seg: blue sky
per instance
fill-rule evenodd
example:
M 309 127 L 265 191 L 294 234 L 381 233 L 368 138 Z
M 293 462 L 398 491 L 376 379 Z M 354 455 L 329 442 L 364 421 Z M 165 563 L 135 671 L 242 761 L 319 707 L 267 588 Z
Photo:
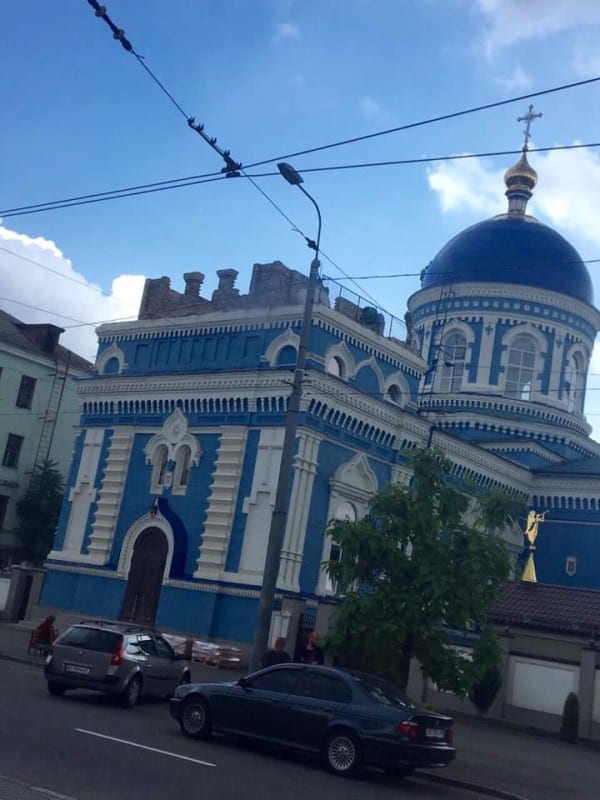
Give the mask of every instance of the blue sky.
M 594 0 L 264 0 L 106 0 L 107 11 L 186 112 L 245 164 L 599 76 L 600 5 Z M 3 157 L 1 209 L 219 170 L 223 162 L 186 124 L 136 60 L 119 45 L 85 0 L 4 0 L 1 15 L 5 41 L 0 53 L 2 117 L 0 144 Z M 31 215 L 4 216 L 0 230 L 0 301 L 4 309 L 26 320 L 50 319 L 68 329 L 63 342 L 91 358 L 94 350 L 94 322 L 136 314 L 144 276 L 170 275 L 174 288 L 182 289 L 182 273 L 196 268 L 206 274 L 204 295 L 215 289 L 217 268 L 239 269 L 238 288 L 247 291 L 252 264 L 277 259 L 307 272 L 310 254 L 301 238 L 247 180 L 232 180 Z M 472 223 L 505 209 L 503 172 L 516 161 L 515 155 L 461 161 L 305 174 L 305 185 L 322 207 L 324 252 L 349 276 L 412 274 L 401 278 L 360 280 L 361 291 L 402 320 L 408 296 L 419 288 L 418 274 L 452 235 Z M 299 170 L 336 165 L 518 149 L 524 138 L 516 118 L 526 112 L 529 100 L 288 160 Z M 600 157 L 597 148 L 529 156 L 540 177 L 529 211 L 564 234 L 587 260 L 600 257 L 597 205 L 600 189 Z M 532 148 L 600 140 L 599 82 L 532 100 L 544 116 L 533 125 Z M 258 179 L 261 187 L 309 237 L 316 234 L 315 212 L 308 200 L 277 176 Z M 590 422 L 600 428 L 600 378 L 591 377 L 587 408 Z M 323 273 L 341 279 L 339 270 L 323 258 Z M 600 264 L 590 265 L 600 303 Z M 22 256 L 44 264 L 51 272 L 24 260 Z M 600 373 L 600 358 L 595 359 L 591 372 Z

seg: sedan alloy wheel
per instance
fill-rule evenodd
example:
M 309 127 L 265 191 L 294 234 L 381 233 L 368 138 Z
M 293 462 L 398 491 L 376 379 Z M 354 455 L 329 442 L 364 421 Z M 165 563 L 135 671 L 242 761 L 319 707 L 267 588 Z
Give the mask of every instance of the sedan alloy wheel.
M 192 697 L 185 701 L 183 710 L 180 721 L 180 727 L 182 732 L 187 736 L 194 739 L 201 739 L 210 736 L 211 727 L 209 710 L 205 701 L 199 697 Z
M 330 735 L 327 740 L 325 752 L 327 766 L 335 773 L 341 775 L 348 775 L 356 771 L 360 765 L 361 761 L 361 757 L 360 744 L 356 736 L 349 731 L 339 731 Z

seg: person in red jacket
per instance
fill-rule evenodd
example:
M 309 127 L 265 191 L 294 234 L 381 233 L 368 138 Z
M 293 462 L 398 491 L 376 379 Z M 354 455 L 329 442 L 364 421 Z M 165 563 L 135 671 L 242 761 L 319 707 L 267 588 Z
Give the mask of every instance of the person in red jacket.
M 54 627 L 55 615 L 48 615 L 36 628 L 34 634 L 36 644 L 50 646 L 54 641 L 58 634 L 58 630 Z

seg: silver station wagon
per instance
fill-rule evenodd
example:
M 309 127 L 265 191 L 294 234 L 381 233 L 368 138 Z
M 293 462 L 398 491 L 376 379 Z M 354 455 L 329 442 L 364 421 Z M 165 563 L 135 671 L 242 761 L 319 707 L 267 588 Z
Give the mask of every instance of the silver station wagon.
M 135 706 L 142 694 L 171 697 L 178 686 L 190 682 L 190 671 L 182 656 L 176 654 L 166 640 L 153 630 L 131 624 L 103 621 L 86 621 L 70 626 L 53 644 L 44 667 L 44 674 L 50 694 L 59 696 L 72 689 L 87 689 L 115 695 L 123 706 Z

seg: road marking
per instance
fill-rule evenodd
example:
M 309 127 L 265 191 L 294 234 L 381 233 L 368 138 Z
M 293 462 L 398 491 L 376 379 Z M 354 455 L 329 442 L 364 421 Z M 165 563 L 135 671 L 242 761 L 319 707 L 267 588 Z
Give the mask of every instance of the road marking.
M 33 791 L 41 793 L 47 798 L 54 798 L 57 800 L 76 800 L 71 796 L 65 795 L 48 789 L 43 787 L 33 786 L 28 787 Z
M 106 735 L 96 732 L 79 728 L 75 728 L 76 731 L 85 734 L 131 746 L 168 756 L 172 757 L 209 767 L 216 767 L 216 764 L 189 757 L 179 754 L 148 746 L 111 736 Z

